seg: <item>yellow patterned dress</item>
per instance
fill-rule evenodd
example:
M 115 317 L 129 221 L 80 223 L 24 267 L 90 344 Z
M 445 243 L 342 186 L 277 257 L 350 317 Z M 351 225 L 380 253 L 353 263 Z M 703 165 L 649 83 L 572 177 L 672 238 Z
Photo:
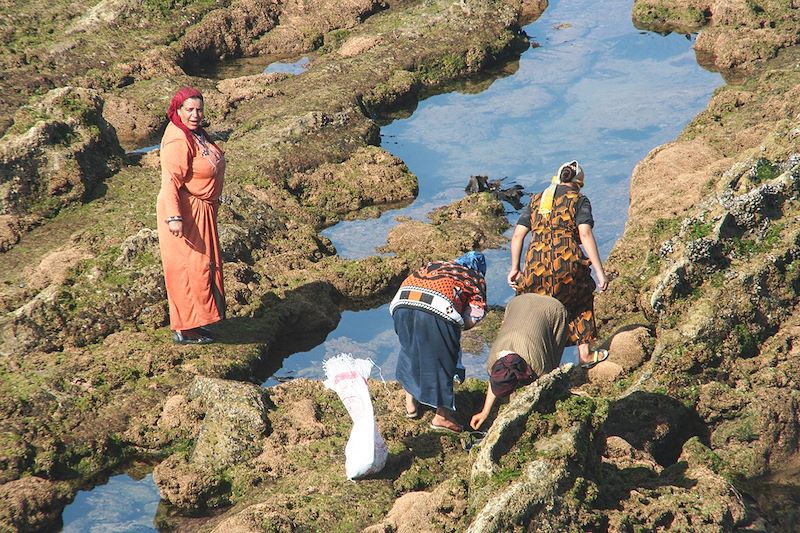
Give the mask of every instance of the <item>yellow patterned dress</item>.
M 550 214 L 540 214 L 538 207 L 543 193 L 533 194 L 531 198 L 531 237 L 523 268 L 517 283 L 517 294 L 532 293 L 551 296 L 562 302 L 567 310 L 569 319 L 567 345 L 577 345 L 591 342 L 597 337 L 593 308 L 593 295 L 596 285 L 591 275 L 590 262 L 582 250 L 575 217 L 578 204 L 582 196 L 576 186 L 566 186 L 564 192 L 555 196 Z

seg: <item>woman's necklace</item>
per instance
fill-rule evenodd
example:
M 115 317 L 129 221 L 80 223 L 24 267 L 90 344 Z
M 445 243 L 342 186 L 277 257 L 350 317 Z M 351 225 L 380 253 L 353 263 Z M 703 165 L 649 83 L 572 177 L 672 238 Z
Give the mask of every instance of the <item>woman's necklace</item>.
M 202 155 L 204 156 L 208 156 L 209 154 L 209 149 L 207 144 L 203 136 L 195 132 L 192 132 L 196 139 L 198 143 L 202 148 Z

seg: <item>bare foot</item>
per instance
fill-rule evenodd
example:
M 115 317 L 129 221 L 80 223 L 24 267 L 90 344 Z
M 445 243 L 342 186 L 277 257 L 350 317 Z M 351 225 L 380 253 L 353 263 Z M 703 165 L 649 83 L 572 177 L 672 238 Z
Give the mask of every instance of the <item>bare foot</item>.
M 406 392 L 405 395 L 405 400 L 406 418 L 417 418 L 419 414 L 419 404 L 413 396 Z
M 431 422 L 431 427 L 435 429 L 443 429 L 455 432 L 463 432 L 463 427 L 455 422 L 452 421 L 437 413 L 433 418 Z

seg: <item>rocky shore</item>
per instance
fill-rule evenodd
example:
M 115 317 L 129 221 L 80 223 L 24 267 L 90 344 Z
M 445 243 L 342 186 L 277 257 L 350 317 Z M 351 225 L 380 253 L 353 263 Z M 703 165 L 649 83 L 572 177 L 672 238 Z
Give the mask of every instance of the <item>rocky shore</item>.
M 77 490 L 134 458 L 150 458 L 164 504 L 157 521 L 162 530 L 259 531 L 331 530 L 406 531 L 610 530 L 790 531 L 798 520 L 796 506 L 783 497 L 795 489 L 800 425 L 797 350 L 800 247 L 797 180 L 800 176 L 800 56 L 796 48 L 800 7 L 777 1 L 636 0 L 632 15 L 641 28 L 696 33 L 698 59 L 722 72 L 728 81 L 676 141 L 653 150 L 632 173 L 629 223 L 606 263 L 614 279 L 596 303 L 612 361 L 589 371 L 560 368 L 519 393 L 500 409 L 485 440 L 475 448 L 466 436 L 437 435 L 402 415 L 402 392 L 396 384 L 370 383 L 376 416 L 391 455 L 384 472 L 355 484 L 345 479 L 341 466 L 350 423 L 338 397 L 318 382 L 298 380 L 265 390 L 254 383 L 277 366 L 272 347 L 288 338 L 316 337 L 334 328 L 341 310 L 384 302 L 408 270 L 432 258 L 452 257 L 463 250 L 503 245 L 507 223 L 501 203 L 488 193 L 474 194 L 430 214 L 429 222 L 402 221 L 388 236 L 384 256 L 343 260 L 320 231 L 339 220 L 371 217 L 418 194 L 416 178 L 400 160 L 379 147 L 377 119 L 426 93 L 515 57 L 529 44 L 519 28 L 546 9 L 546 1 L 492 0 L 311 1 L 231 0 L 31 3 L 2 18 L 4 99 L 0 108 L 0 333 L 0 530 L 49 530 Z M 158 181 L 158 153 L 132 154 L 123 149 L 154 143 L 173 90 L 193 83 L 205 93 L 212 127 L 230 161 L 219 217 L 230 319 L 219 327 L 220 343 L 205 347 L 175 347 L 166 334 L 167 310 L 153 217 Z M 220 61 L 252 56 L 294 57 L 309 53 L 312 66 L 300 77 L 274 73 L 215 80 L 203 74 Z M 459 410 L 476 411 L 486 385 L 470 379 L 458 389 Z M 489 342 L 503 310 L 495 310 L 466 340 Z

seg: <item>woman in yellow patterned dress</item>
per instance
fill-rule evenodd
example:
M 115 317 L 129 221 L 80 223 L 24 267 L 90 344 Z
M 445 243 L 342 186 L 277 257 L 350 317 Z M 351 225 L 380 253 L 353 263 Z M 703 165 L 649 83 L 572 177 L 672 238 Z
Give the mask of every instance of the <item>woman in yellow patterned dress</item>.
M 521 215 L 512 237 L 511 248 L 512 265 L 508 277 L 509 284 L 516 289 L 517 294 L 534 293 L 551 296 L 562 302 L 568 311 L 569 323 L 567 345 L 577 345 L 581 366 L 588 368 L 608 358 L 606 350 L 590 350 L 589 345 L 597 338 L 593 306 L 593 294 L 596 287 L 601 291 L 607 288 L 608 281 L 601 262 L 592 230 L 594 224 L 589 199 L 580 192 L 584 182 L 584 172 L 576 160 L 562 164 L 548 189 L 532 195 L 530 205 Z M 525 260 L 524 268 L 520 271 L 520 262 L 524 239 L 530 231 L 531 237 Z M 594 266 L 597 282 L 592 278 L 590 265 Z

